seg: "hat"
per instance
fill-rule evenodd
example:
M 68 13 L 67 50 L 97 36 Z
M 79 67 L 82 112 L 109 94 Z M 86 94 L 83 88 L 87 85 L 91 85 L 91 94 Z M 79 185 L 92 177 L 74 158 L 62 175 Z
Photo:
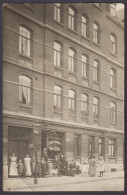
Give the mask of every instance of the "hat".
M 85 162 L 87 165 L 87 161 L 83 161 L 83 165 Z

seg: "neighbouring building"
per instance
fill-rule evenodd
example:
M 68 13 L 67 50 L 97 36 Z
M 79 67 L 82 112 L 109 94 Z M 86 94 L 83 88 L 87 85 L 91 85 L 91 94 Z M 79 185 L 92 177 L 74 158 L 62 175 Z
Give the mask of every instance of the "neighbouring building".
M 70 162 L 73 159 L 81 162 L 88 159 L 89 154 L 95 154 L 96 158 L 100 155 L 104 157 L 107 171 L 118 170 L 123 170 L 124 148 L 124 23 L 116 15 L 116 4 L 102 3 L 56 3 L 52 4 L 26 3 L 8 3 L 3 5 L 3 169 L 4 177 L 8 178 L 9 162 L 9 158 L 14 152 L 18 158 L 23 160 L 27 153 L 34 159 L 35 153 L 35 142 L 33 130 L 33 124 L 38 121 L 40 125 L 39 129 L 38 148 L 37 156 L 39 160 L 42 155 L 43 148 L 47 148 L 49 158 L 53 159 L 56 154 L 62 154 L 66 156 Z

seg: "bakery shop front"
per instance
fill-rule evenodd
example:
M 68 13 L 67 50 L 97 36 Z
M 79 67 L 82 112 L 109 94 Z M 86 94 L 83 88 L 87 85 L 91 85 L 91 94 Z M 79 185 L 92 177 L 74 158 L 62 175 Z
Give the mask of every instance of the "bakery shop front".
M 42 133 L 42 150 L 43 152 L 44 148 L 47 148 L 48 158 L 48 159 L 52 161 L 55 157 L 56 155 L 59 156 L 62 154 L 64 154 L 64 133 L 53 131 L 48 131 L 50 132 Z

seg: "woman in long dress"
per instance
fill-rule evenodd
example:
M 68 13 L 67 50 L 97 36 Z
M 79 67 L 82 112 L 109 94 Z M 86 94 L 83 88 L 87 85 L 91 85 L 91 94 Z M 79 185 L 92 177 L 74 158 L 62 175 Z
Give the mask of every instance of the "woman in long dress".
M 11 158 L 10 156 L 11 164 L 10 162 L 9 176 L 12 177 L 17 177 L 18 175 L 18 169 L 17 168 L 18 166 L 16 162 L 17 160 L 17 158 L 14 153 Z
M 101 158 L 100 156 L 98 166 L 98 170 L 100 174 L 99 177 L 103 177 L 103 174 L 105 170 L 104 164 L 104 160 L 102 156 Z
M 31 159 L 27 153 L 26 158 L 24 158 L 25 174 L 25 176 L 31 176 L 32 175 L 31 168 L 30 163 L 31 165 Z
M 95 156 L 93 154 L 92 157 L 89 162 L 89 175 L 92 177 L 96 175 L 96 165 Z

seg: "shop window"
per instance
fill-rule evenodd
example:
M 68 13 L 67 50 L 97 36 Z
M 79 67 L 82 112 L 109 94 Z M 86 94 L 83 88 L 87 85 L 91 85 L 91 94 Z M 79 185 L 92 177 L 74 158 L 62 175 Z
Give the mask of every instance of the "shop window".
M 73 8 L 69 7 L 69 29 L 74 30 L 72 31 L 76 30 L 76 12 Z
M 88 117 L 88 96 L 86 94 L 82 94 L 81 97 L 81 112 L 82 116 L 87 117 Z
M 80 135 L 75 135 L 74 138 L 74 155 L 76 156 L 80 156 Z
M 32 80 L 28 77 L 24 75 L 20 75 L 19 78 L 19 102 L 26 105 L 30 106 L 31 105 L 31 101 L 32 97 L 31 98 L 32 92 L 32 88 L 31 90 L 32 84 Z
M 87 37 L 88 37 L 88 33 L 89 35 L 88 30 L 88 17 L 83 15 L 82 18 L 82 27 L 81 31 L 82 29 L 81 33 L 82 31 L 82 36 Z
M 88 76 L 88 63 L 89 59 L 88 61 L 88 56 L 84 55 L 82 55 L 82 76 L 87 78 Z
M 73 49 L 69 49 L 69 72 L 76 73 L 76 53 Z
M 61 110 L 62 108 L 62 88 L 59 86 L 55 85 L 54 88 L 54 109 L 57 110 Z
M 54 3 L 54 20 L 58 22 L 61 22 L 61 3 Z
M 75 113 L 76 111 L 76 95 L 75 91 L 71 90 L 69 90 L 69 112 L 71 113 Z
M 31 55 L 31 34 L 30 29 L 29 31 L 26 27 L 22 26 L 19 26 L 19 53 L 25 56 L 30 57 Z
M 93 80 L 97 82 L 101 81 L 100 80 L 100 65 L 99 61 L 95 60 L 94 59 L 93 70 Z
M 114 102 L 110 102 L 110 122 L 112 123 L 116 123 L 116 104 Z
M 112 138 L 110 138 L 109 141 L 109 156 L 112 157 L 116 157 L 116 153 L 117 149 L 116 146 L 116 140 Z
M 93 97 L 93 117 L 96 121 L 96 118 L 98 121 L 99 117 L 99 99 L 97 97 Z
M 115 89 L 116 89 L 116 71 L 114 69 L 110 69 L 110 88 Z
M 100 44 L 100 27 L 98 23 L 96 22 L 94 22 L 93 25 L 93 42 L 99 44 Z
M 104 138 L 99 138 L 99 156 L 105 157 L 104 156 Z
M 54 42 L 54 65 L 58 67 L 62 67 L 62 63 L 61 65 L 62 59 L 60 58 L 62 58 L 61 54 L 61 50 L 62 50 L 61 44 L 57 43 L 59 42 Z
M 112 54 L 116 54 L 117 45 L 116 36 L 112 34 L 110 34 L 110 51 Z

